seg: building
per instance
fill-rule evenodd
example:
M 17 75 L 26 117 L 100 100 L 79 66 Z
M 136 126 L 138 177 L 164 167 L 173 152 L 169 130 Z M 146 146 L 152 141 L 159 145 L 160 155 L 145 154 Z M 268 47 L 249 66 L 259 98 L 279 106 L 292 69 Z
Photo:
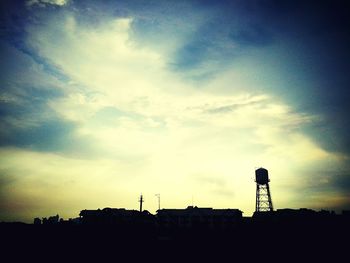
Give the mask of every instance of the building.
M 50 224 L 48 225 L 57 224 L 59 223 L 59 216 L 58 214 L 54 216 L 50 216 L 49 218 L 44 217 L 46 218 L 43 218 L 42 223 L 45 225 Z
M 41 225 L 42 222 L 40 218 L 34 218 L 34 223 L 33 221 L 34 225 Z
M 118 225 L 122 226 L 135 225 L 146 225 L 153 224 L 154 220 L 154 216 L 146 210 L 141 212 L 136 210 L 127 210 L 123 208 L 103 208 L 105 209 L 89 210 L 82 210 L 79 215 L 80 215 L 80 220 L 82 224 L 95 225 L 113 225 L 117 226 Z
M 303 208 L 295 209 L 285 208 L 283 209 L 278 209 L 274 211 L 264 212 L 255 212 L 253 216 L 254 221 L 260 221 L 279 223 L 285 223 L 290 224 L 294 223 L 299 224 L 314 224 L 317 222 L 324 222 L 328 221 L 329 222 L 335 219 L 336 215 L 334 211 L 330 211 L 324 210 L 316 211 L 311 209 Z
M 198 227 L 221 228 L 227 228 L 232 227 L 242 220 L 242 212 L 238 209 L 223 209 L 201 208 L 190 206 L 185 209 L 164 209 L 158 210 L 156 215 L 158 224 L 163 227 L 178 228 L 193 228 Z

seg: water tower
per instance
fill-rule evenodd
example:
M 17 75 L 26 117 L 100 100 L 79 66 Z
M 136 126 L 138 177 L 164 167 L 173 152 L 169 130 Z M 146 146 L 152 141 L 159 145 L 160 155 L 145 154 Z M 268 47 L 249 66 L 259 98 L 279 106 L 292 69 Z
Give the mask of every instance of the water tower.
M 268 169 L 260 168 L 255 171 L 256 182 L 257 186 L 256 191 L 256 207 L 255 212 L 258 212 L 273 211 L 273 207 L 272 202 L 269 185 Z

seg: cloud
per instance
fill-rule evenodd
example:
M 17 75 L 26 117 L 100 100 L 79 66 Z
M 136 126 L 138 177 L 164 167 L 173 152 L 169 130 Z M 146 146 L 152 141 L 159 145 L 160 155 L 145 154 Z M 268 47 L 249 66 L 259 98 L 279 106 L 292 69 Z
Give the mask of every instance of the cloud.
M 271 33 L 267 32 L 266 29 L 260 26 L 254 25 L 256 26 L 248 26 L 247 28 L 241 29 L 238 30 L 231 33 L 230 36 L 234 42 L 239 44 L 240 45 L 245 47 L 252 46 L 263 46 L 269 44 L 271 44 L 272 40 L 272 38 Z
M 276 142 L 276 138 L 282 137 L 283 131 L 289 129 L 288 135 L 294 141 L 298 152 L 298 145 L 305 151 L 306 160 L 314 157 L 308 157 L 307 152 L 316 146 L 296 130 L 306 123 L 317 121 L 316 117 L 294 112 L 286 105 L 266 95 L 247 94 L 238 88 L 236 94 L 218 94 L 209 90 L 211 86 L 221 87 L 230 85 L 227 81 L 214 79 L 206 86 L 199 90 L 169 71 L 165 65 L 168 61 L 164 55 L 146 46 L 142 47 L 131 38 L 133 18 L 107 19 L 103 26 L 92 27 L 79 23 L 72 13 L 67 13 L 59 23 L 49 23 L 43 27 L 30 27 L 31 37 L 28 42 L 39 54 L 59 67 L 74 82 L 84 88 L 78 93 L 72 92 L 65 97 L 51 100 L 48 105 L 65 119 L 79 123 L 78 131 L 95 139 L 98 144 L 117 152 L 130 155 L 135 152 L 136 146 L 141 155 L 159 157 L 161 150 L 168 151 L 184 141 L 192 141 L 194 153 L 211 141 L 223 143 L 224 139 L 212 138 L 214 132 L 224 133 L 224 129 L 232 129 L 234 133 L 239 134 L 241 130 L 252 130 L 248 133 L 253 137 L 244 139 L 235 147 L 242 148 L 250 143 L 268 145 L 281 154 L 292 146 L 282 140 Z M 101 129 L 89 122 L 106 107 L 114 108 L 119 111 L 127 112 L 129 116 L 117 116 Z M 147 120 L 161 124 L 162 129 L 154 132 L 147 125 Z M 221 113 L 220 117 L 204 113 L 213 112 Z M 152 141 L 159 141 L 160 148 L 154 147 Z M 230 132 L 226 131 L 224 138 L 228 140 Z M 239 87 L 240 80 L 234 84 Z M 85 46 L 80 46 L 83 40 Z
M 50 99 L 57 98 L 64 96 L 64 84 L 54 76 L 46 71 L 42 64 L 40 64 L 29 55 L 24 53 L 16 48 L 1 41 L 1 51 L 3 59 L 0 63 L 2 69 L 0 82 L 2 87 L 0 93 L 0 116 L 1 122 L 0 143 L 3 147 L 8 145 L 45 150 L 62 150 L 64 147 L 62 141 L 64 137 L 72 131 L 74 124 L 67 122 L 61 121 L 52 110 L 47 107 L 47 103 Z
M 30 7 L 34 5 L 37 5 L 41 7 L 44 7 L 48 5 L 52 5 L 61 6 L 65 5 L 70 1 L 66 0 L 28 0 L 26 3 L 27 6 Z

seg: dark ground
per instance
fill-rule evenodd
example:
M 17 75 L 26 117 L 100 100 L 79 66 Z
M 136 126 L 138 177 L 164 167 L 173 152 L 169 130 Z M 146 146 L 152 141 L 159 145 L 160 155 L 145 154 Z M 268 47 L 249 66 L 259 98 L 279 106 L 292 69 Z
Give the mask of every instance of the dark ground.
M 334 218 L 327 220 L 296 221 L 286 220 L 282 222 L 271 220 L 262 220 L 254 221 L 247 219 L 230 228 L 216 229 L 200 226 L 189 229 L 151 227 L 145 228 L 138 226 L 96 226 L 61 224 L 51 225 L 37 225 L 17 223 L 0 223 L 2 257 L 10 259 L 2 262 L 19 262 L 24 258 L 26 262 L 53 261 L 82 262 L 86 261 L 105 262 L 138 262 L 142 261 L 175 262 L 199 262 L 203 261 L 218 262 L 250 262 L 254 260 L 276 262 L 348 262 L 350 254 L 350 218 Z

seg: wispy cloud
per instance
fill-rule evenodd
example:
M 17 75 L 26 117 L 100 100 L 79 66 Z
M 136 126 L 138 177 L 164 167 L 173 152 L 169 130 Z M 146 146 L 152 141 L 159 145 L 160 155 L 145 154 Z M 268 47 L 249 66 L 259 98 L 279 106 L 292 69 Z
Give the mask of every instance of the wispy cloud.
M 35 5 L 37 5 L 41 7 L 45 7 L 47 5 L 52 5 L 61 6 L 65 5 L 70 1 L 68 0 L 29 0 L 25 2 L 28 7 Z

